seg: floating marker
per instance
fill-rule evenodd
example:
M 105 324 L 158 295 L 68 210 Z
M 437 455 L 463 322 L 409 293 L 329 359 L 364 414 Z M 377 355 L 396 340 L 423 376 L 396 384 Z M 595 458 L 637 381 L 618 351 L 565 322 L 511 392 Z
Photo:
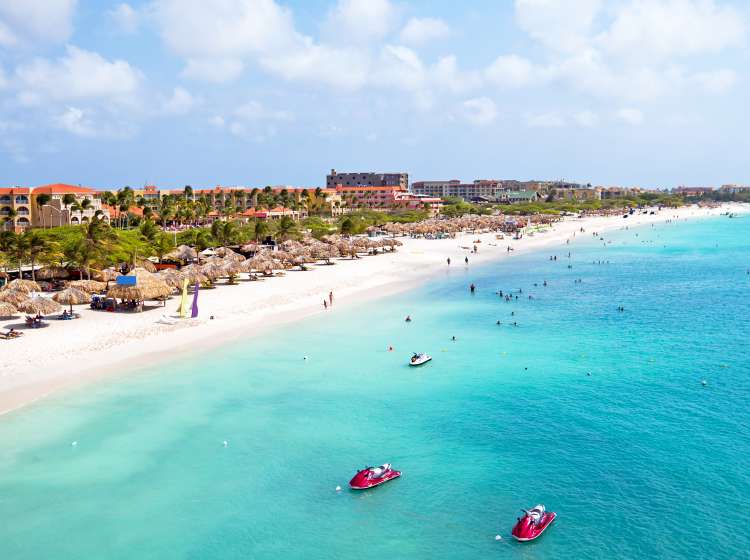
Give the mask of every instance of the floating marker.
M 224 440 L 223 443 L 223 447 L 228 447 L 228 441 Z
M 71 444 L 71 446 L 75 447 L 75 445 L 76 447 L 78 443 L 77 441 L 73 441 Z
M 336 489 L 337 492 L 340 492 L 341 490 L 341 486 L 337 486 Z
M 502 540 L 501 534 L 500 536 L 499 534 L 495 536 L 495 541 L 499 541 Z
M 706 380 L 702 380 L 701 383 L 704 387 L 705 386 L 707 385 L 707 381 Z

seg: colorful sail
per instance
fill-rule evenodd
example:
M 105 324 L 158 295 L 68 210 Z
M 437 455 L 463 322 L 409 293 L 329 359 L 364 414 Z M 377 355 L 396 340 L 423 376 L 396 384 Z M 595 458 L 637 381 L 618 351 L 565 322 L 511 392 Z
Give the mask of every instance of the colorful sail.
M 191 317 L 194 318 L 198 317 L 198 302 L 199 284 L 200 283 L 196 282 L 194 291 L 194 295 L 192 305 L 192 310 Z
M 181 301 L 179 311 L 180 318 L 185 318 L 187 315 L 187 291 L 188 281 L 186 278 L 183 282 Z

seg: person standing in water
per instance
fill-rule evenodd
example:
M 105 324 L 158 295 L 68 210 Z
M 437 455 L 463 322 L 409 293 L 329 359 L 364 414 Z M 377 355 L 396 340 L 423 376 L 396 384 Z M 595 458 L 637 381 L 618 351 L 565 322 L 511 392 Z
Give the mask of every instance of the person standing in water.
M 468 256 L 466 256 L 465 259 L 465 264 L 468 265 L 469 261 Z
M 323 303 L 324 309 L 327 310 L 328 306 L 327 300 L 325 299 L 324 298 Z
M 450 266 L 451 262 L 451 260 L 449 256 L 447 259 L 447 265 Z
M 472 283 L 470 286 L 470 291 L 472 294 L 474 293 L 476 288 L 475 284 Z

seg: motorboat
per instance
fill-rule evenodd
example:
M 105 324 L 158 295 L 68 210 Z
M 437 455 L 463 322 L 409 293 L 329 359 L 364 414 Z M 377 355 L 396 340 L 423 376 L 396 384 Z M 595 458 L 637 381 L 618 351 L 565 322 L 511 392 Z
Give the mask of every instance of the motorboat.
M 526 542 L 537 539 L 552 523 L 556 518 L 557 513 L 546 511 L 545 506 L 540 504 L 529 510 L 522 510 L 525 514 L 518 519 L 516 524 L 512 530 L 512 535 L 517 541 Z
M 409 366 L 419 366 L 424 364 L 432 360 L 432 357 L 424 353 L 414 353 L 409 362 Z
M 387 463 L 377 467 L 366 467 L 356 473 L 349 483 L 350 487 L 355 490 L 364 490 L 378 486 L 401 476 L 401 472 L 393 469 L 391 464 Z

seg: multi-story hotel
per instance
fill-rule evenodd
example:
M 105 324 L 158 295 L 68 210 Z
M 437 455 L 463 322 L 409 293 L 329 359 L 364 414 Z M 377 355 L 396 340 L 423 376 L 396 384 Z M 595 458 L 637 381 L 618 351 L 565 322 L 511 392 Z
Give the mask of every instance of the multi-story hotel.
M 431 196 L 436 197 L 458 197 L 468 201 L 480 199 L 493 200 L 499 200 L 506 190 L 503 186 L 501 181 L 493 180 L 476 180 L 471 183 L 463 183 L 456 179 L 444 181 L 424 181 L 414 182 L 411 186 L 411 190 L 414 194 Z
M 402 209 L 407 210 L 427 210 L 433 215 L 437 215 L 440 211 L 442 200 L 438 197 L 432 197 L 424 195 L 418 195 L 393 186 L 344 186 L 340 185 L 335 188 L 335 192 L 341 197 L 344 206 L 351 209 L 394 210 Z
M 0 188 L 0 226 L 4 230 L 14 231 L 19 232 L 31 227 L 32 212 L 31 207 L 30 188 L 14 187 L 12 188 Z
M 340 185 L 345 186 L 395 187 L 408 191 L 409 183 L 409 179 L 408 174 L 403 172 L 393 173 L 367 172 L 346 172 L 342 173 L 332 169 L 330 174 L 327 175 L 326 184 L 326 188 L 335 188 Z
M 33 218 L 32 222 L 34 227 L 45 227 L 67 225 L 76 225 L 88 222 L 98 213 L 103 220 L 110 221 L 109 211 L 103 207 L 101 201 L 97 196 L 97 191 L 90 188 L 64 184 L 52 184 L 36 187 L 31 190 L 31 195 L 33 211 Z M 38 202 L 40 194 L 49 196 L 49 201 L 41 206 Z M 66 203 L 66 199 L 72 198 L 72 202 Z

